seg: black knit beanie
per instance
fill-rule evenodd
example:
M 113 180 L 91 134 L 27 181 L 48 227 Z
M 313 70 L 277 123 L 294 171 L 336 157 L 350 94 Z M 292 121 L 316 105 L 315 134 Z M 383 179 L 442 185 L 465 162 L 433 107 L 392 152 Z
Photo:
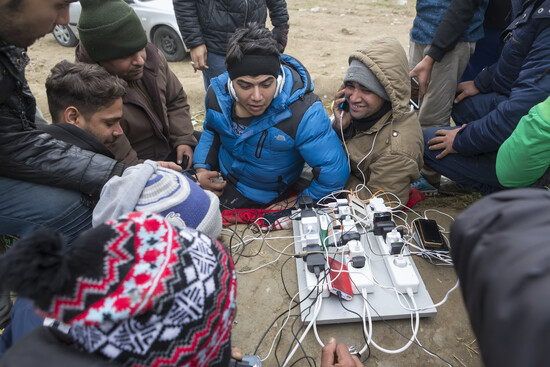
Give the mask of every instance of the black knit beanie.
M 147 38 L 145 32 L 137 15 L 134 11 L 127 3 L 122 0 L 81 0 L 82 10 L 77 27 L 79 32 L 80 42 L 91 59 L 97 62 L 127 57 L 143 49 L 147 43 Z

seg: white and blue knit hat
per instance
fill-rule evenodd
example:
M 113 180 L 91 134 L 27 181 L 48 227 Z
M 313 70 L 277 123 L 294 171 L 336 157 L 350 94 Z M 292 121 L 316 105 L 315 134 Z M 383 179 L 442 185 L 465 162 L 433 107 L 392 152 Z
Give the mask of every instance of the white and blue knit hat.
M 134 211 L 159 213 L 172 225 L 181 228 L 190 227 L 216 238 L 221 234 L 222 224 L 218 197 L 210 191 L 205 191 L 183 174 L 170 169 L 159 167 L 156 162 L 147 160 L 144 164 L 137 165 L 126 169 L 122 177 L 114 177 L 106 183 L 101 193 L 99 201 L 93 213 L 93 225 L 99 224 L 109 220 Z

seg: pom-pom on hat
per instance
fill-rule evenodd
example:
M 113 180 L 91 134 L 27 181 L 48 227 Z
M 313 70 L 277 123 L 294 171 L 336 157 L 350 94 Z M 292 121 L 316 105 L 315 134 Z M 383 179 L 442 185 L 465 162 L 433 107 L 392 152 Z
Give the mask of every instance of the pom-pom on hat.
M 192 229 L 186 228 L 178 231 L 158 214 L 132 213 L 85 232 L 75 240 L 68 251 L 64 253 L 62 238 L 48 229 L 19 240 L 0 260 L 0 279 L 21 296 L 31 298 L 42 314 L 71 325 L 70 334 L 85 351 L 119 362 L 126 366 L 141 365 L 151 366 L 168 362 L 172 365 L 227 365 L 230 352 L 230 331 L 234 313 L 236 282 L 233 263 L 227 252 L 218 242 Z
M 134 10 L 124 0 L 81 0 L 82 11 L 77 25 L 80 41 L 86 52 L 94 62 L 98 62 L 127 57 L 143 49 L 147 43 L 147 37 L 139 19 Z
M 183 174 L 170 169 L 159 167 L 157 162 L 147 160 L 143 163 L 126 169 L 122 176 L 115 176 L 105 184 L 93 213 L 93 225 L 95 226 L 106 221 L 134 211 L 147 212 L 153 212 L 163 215 L 172 226 L 194 228 L 215 238 L 220 235 L 222 228 L 222 222 L 218 197 L 210 191 L 205 191 Z

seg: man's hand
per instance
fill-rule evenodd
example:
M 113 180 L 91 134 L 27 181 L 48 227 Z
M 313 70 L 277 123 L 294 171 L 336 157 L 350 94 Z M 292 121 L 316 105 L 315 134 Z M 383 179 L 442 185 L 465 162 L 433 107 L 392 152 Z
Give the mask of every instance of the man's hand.
M 345 100 L 345 88 L 343 84 L 339 87 L 339 91 L 335 94 L 334 101 L 332 106 L 332 110 L 334 115 L 335 120 L 333 124 L 333 128 L 334 128 L 336 132 L 340 132 L 341 129 L 344 130 L 350 125 L 351 121 L 351 116 L 349 111 L 343 111 L 340 106 Z
M 458 94 L 454 100 L 454 103 L 458 103 L 464 99 L 478 94 L 480 93 L 479 89 L 476 87 L 474 81 L 464 81 L 466 82 L 459 83 L 456 90 Z
M 335 339 L 331 338 L 327 344 L 322 348 L 322 352 L 321 367 L 358 367 L 363 366 L 359 359 L 356 355 L 351 355 L 348 348 L 345 344 L 341 343 L 337 344 Z
M 181 172 L 182 170 L 181 166 L 173 162 L 161 161 L 157 161 L 158 166 L 161 167 L 171 169 L 176 171 Z
M 215 183 L 211 180 L 220 176 L 219 172 L 207 170 L 203 168 L 196 169 L 196 174 L 198 181 L 200 185 L 203 189 L 211 191 L 218 196 L 220 196 L 223 194 L 225 186 L 228 184 L 225 180 L 223 183 Z
M 422 99 L 427 91 L 431 78 L 432 68 L 433 70 L 433 65 L 435 61 L 430 55 L 426 55 L 413 69 L 409 74 L 411 78 L 415 76 L 418 80 L 420 89 L 420 98 Z
M 190 54 L 192 62 L 192 66 L 193 66 L 195 72 L 198 70 L 203 70 L 208 69 L 207 62 L 207 49 L 205 44 L 201 44 L 201 45 L 195 47 L 190 50 Z
M 442 129 L 436 131 L 436 136 L 428 141 L 429 146 L 429 150 L 442 150 L 442 152 L 435 157 L 440 160 L 449 154 L 454 154 L 458 153 L 453 149 L 454 140 L 459 130 L 461 130 L 467 124 L 465 124 L 460 127 L 453 129 Z
M 176 155 L 177 163 L 181 165 L 183 162 L 183 156 L 186 155 L 189 157 L 187 165 L 184 169 L 188 169 L 191 167 L 193 158 L 193 150 L 191 146 L 185 145 L 180 145 L 176 147 Z
M 231 358 L 232 358 L 238 361 L 241 361 L 243 357 L 243 354 L 240 348 L 236 347 L 231 347 Z

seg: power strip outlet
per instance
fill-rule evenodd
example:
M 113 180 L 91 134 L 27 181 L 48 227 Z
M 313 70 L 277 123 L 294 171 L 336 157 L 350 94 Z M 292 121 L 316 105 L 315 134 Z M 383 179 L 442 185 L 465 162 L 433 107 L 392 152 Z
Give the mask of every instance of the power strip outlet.
M 314 273 L 308 270 L 305 259 L 304 258 L 303 269 L 308 293 L 312 293 L 308 297 L 314 299 L 318 297 L 319 292 L 321 292 L 324 298 L 329 297 L 330 293 L 328 287 L 327 279 L 328 269 L 325 268 L 321 273 L 318 280 Z M 300 233 L 300 238 L 303 250 L 309 244 L 316 244 L 320 245 L 319 228 L 317 216 L 309 216 L 301 218 Z
M 398 291 L 404 293 L 405 293 L 409 287 L 414 293 L 417 293 L 420 282 L 411 262 L 410 253 L 407 248 L 404 248 L 400 254 L 391 255 L 391 242 L 401 237 L 397 231 L 387 234 L 386 242 L 382 236 L 375 236 L 376 240 L 381 252 L 383 255 L 385 264 L 394 286 Z
M 330 293 L 328 289 L 328 270 L 323 271 L 320 276 L 318 281 L 314 273 L 310 272 L 304 264 L 304 269 L 307 291 L 309 295 L 309 298 L 313 299 L 317 298 L 320 292 L 322 293 L 322 297 L 325 298 L 330 296 Z
M 364 266 L 360 268 L 355 268 L 350 260 L 349 256 L 346 257 L 347 266 L 352 285 L 354 295 L 355 294 L 361 294 L 361 290 L 365 289 L 369 293 L 374 292 L 375 286 L 373 279 L 372 272 L 368 262 Z

